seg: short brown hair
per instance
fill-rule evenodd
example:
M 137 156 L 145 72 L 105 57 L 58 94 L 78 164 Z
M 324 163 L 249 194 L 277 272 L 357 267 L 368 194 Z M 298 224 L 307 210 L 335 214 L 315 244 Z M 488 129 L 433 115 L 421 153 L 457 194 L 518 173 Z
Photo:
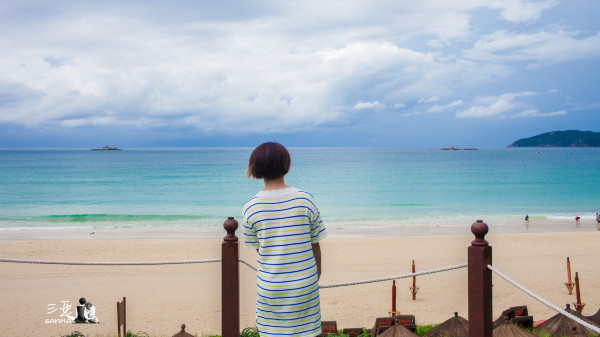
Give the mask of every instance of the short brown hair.
M 289 153 L 285 147 L 278 143 L 272 142 L 266 142 L 255 148 L 250 157 L 246 174 L 248 178 L 252 177 L 258 179 L 263 179 L 272 180 L 284 176 L 288 173 L 291 165 L 291 159 Z

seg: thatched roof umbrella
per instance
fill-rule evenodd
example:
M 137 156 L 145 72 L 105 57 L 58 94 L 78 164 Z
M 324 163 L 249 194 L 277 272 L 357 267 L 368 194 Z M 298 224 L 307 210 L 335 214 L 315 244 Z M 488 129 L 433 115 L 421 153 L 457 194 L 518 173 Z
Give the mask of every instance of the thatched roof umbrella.
M 185 324 L 182 324 L 181 327 L 181 331 L 173 336 L 174 337 L 192 337 L 194 336 L 186 332 L 185 331 Z
M 507 315 L 505 318 L 505 322 L 496 327 L 493 331 L 493 337 L 536 337 L 535 335 L 522 329 L 518 327 L 514 324 L 509 323 L 509 319 Z
M 379 335 L 377 336 L 380 337 L 413 337 L 417 336 L 418 337 L 419 336 L 412 332 L 402 325 L 400 325 L 396 324 L 386 330 Z
M 573 332 L 572 327 L 575 326 L 577 330 L 578 334 L 585 336 L 590 335 L 596 336 L 598 334 L 591 330 L 567 317 L 559 313 L 537 326 L 537 330 L 543 331 L 553 336 L 570 336 Z M 579 312 L 570 309 L 570 305 L 568 303 L 565 310 L 569 313 L 583 320 L 584 321 L 600 328 L 596 323 L 583 316 Z
M 468 337 L 469 332 L 468 329 L 468 322 L 465 318 L 458 316 L 458 312 L 454 312 L 455 316 L 447 320 L 429 331 L 422 336 L 425 337 Z
M 594 322 L 599 325 L 600 325 L 600 308 L 594 315 L 590 316 L 584 316 L 586 317 Z

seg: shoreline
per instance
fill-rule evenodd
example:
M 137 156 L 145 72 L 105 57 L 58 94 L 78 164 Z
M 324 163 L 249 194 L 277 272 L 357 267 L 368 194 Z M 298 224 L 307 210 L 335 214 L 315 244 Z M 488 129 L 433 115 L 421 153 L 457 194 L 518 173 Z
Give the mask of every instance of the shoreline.
M 3 272 L 0 276 L 0 292 L 5 304 L 0 310 L 0 318 L 8 335 L 64 335 L 76 330 L 88 336 L 114 336 L 116 327 L 116 302 L 127 296 L 127 327 L 133 332 L 144 331 L 153 336 L 171 336 L 179 331 L 179 326 L 185 322 L 187 332 L 200 335 L 220 334 L 221 314 L 221 272 L 219 263 L 203 264 L 152 266 L 78 266 L 2 263 Z M 600 259 L 600 231 L 588 232 L 488 234 L 486 238 L 493 248 L 493 263 L 496 268 L 539 295 L 560 307 L 575 301 L 575 295 L 568 295 L 564 284 L 566 276 L 565 258 L 570 256 L 573 276 L 578 271 L 582 288 L 582 300 L 587 303 L 583 313 L 590 316 L 600 307 L 600 287 L 594 281 L 600 279 L 600 268 L 597 263 Z M 322 241 L 323 265 L 322 285 L 410 273 L 411 261 L 415 260 L 417 272 L 464 263 L 467 259 L 467 249 L 474 235 L 345 237 L 334 235 Z M 169 261 L 220 258 L 222 241 L 218 238 L 182 239 L 121 239 L 86 240 L 72 239 L 0 240 L 0 256 L 4 258 L 63 261 Z M 398 280 L 397 308 L 403 313 L 416 315 L 417 324 L 442 323 L 457 311 L 463 318 L 467 316 L 466 272 L 464 268 L 438 274 L 417 277 L 417 284 L 420 288 L 416 301 L 412 301 L 408 287 L 413 282 L 410 278 Z M 371 327 L 376 317 L 385 317 L 390 307 L 391 281 L 371 284 L 321 290 L 322 320 L 337 320 L 338 328 Z M 546 319 L 556 313 L 495 275 L 493 279 L 493 317 L 497 318 L 502 311 L 510 306 L 527 305 L 535 320 Z M 48 314 L 49 304 L 67 301 L 73 305 L 82 295 L 94 303 L 101 325 L 47 324 L 44 320 L 58 318 L 57 313 Z M 242 328 L 253 326 L 256 272 L 240 265 L 240 322 Z M 240 247 L 240 257 L 256 265 L 256 252 Z M 26 312 L 28 319 L 21 318 Z
M 155 239 L 190 239 L 221 238 L 225 236 L 225 230 L 217 227 L 212 228 L 202 227 L 170 225 L 161 226 L 156 225 L 152 226 L 118 226 L 39 227 L 0 228 L 0 240 L 104 240 Z M 445 224 L 443 220 L 439 220 L 442 225 L 423 225 L 413 222 L 407 224 L 385 225 L 378 223 L 371 225 L 358 225 L 354 223 L 348 226 L 338 223 L 327 225 L 329 235 L 333 237 L 379 237 L 450 236 L 471 235 L 470 229 L 471 223 L 459 224 L 452 222 Z M 485 221 L 490 229 L 489 234 L 563 233 L 572 233 L 600 231 L 600 223 L 596 223 L 595 219 L 585 218 L 578 223 L 573 220 L 561 218 L 545 219 L 531 219 L 529 223 L 525 223 L 521 220 L 517 221 L 507 221 L 493 218 Z M 235 234 L 239 237 L 243 236 L 242 226 L 240 223 Z

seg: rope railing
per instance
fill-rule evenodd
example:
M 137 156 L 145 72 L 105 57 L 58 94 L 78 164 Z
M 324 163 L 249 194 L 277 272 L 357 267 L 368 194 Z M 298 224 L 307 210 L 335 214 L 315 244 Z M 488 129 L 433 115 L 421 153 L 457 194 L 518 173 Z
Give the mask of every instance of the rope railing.
M 565 316 L 576 322 L 597 333 L 600 333 L 600 328 L 596 327 L 566 311 L 544 299 L 518 283 L 507 276 L 491 265 L 487 265 L 488 268 L 502 278 L 514 286 L 527 294 L 545 305 Z
M 340 283 L 331 284 L 327 285 L 321 285 L 320 288 L 323 289 L 339 287 L 347 286 L 364 284 L 394 280 L 416 276 L 431 274 L 463 268 L 467 267 L 467 264 L 462 264 L 458 265 L 438 268 L 430 270 L 413 273 L 406 274 L 387 277 L 370 279 Z
M 156 265 L 198 264 L 201 263 L 212 263 L 221 262 L 222 258 L 212 259 L 191 260 L 169 261 L 123 262 L 94 262 L 72 261 L 56 261 L 38 260 L 10 259 L 0 258 L 0 262 L 37 264 L 64 265 L 77 265 L 100 266 L 133 266 Z M 325 285 L 320 285 L 321 290 L 322 289 L 373 283 L 412 277 L 442 272 L 456 269 L 465 268 L 468 264 L 462 264 L 458 265 L 438 268 L 430 270 L 407 274 L 378 278 Z M 258 272 L 258 268 L 247 261 L 240 258 L 238 261 L 253 270 Z
M 485 239 L 489 227 L 482 220 L 478 220 L 470 226 L 475 237 L 468 249 L 468 263 L 438 268 L 414 273 L 325 285 L 319 287 L 323 289 L 373 283 L 431 274 L 468 267 L 468 300 L 469 322 L 469 336 L 492 337 L 492 271 L 499 276 L 547 306 L 596 333 L 600 333 L 600 329 L 586 322 L 540 297 L 503 274 L 492 266 L 491 247 Z M 213 259 L 169 261 L 127 262 L 84 262 L 62 261 L 49 261 L 0 258 L 0 262 L 64 265 L 123 266 L 162 265 L 211 263 L 222 262 L 222 267 L 222 337 L 236 337 L 240 335 L 239 313 L 239 279 L 238 262 L 258 272 L 258 267 L 239 257 L 238 238 L 234 235 L 239 223 L 231 216 L 223 223 L 227 234 L 223 239 L 221 258 Z
M 258 272 L 258 271 L 257 267 L 256 267 L 247 261 L 243 259 L 240 258 L 238 261 L 243 264 L 244 264 L 250 268 L 251 269 L 257 272 Z
M 158 261 L 136 262 L 90 262 L 68 261 L 53 261 L 35 260 L 13 259 L 8 259 L 0 258 L 0 262 L 20 263 L 39 264 L 62 265 L 83 265 L 106 266 L 130 266 L 153 265 L 164 265 L 187 264 L 213 263 L 222 261 L 222 258 L 212 259 L 191 260 L 171 261 Z
M 467 264 L 461 264 L 457 265 L 438 268 L 430 270 L 413 273 L 399 275 L 379 278 L 346 282 L 330 284 L 328 285 L 320 285 L 319 288 L 323 289 L 356 285 L 366 284 L 406 278 L 419 276 L 431 274 L 463 268 L 467 267 Z M 239 261 L 255 271 L 259 269 L 243 259 L 239 259 Z
M 238 222 L 234 222 L 235 226 L 225 227 L 228 231 L 228 236 L 224 238 L 222 246 L 222 258 L 215 259 L 173 261 L 124 262 L 84 262 L 62 261 L 50 261 L 15 259 L 8 259 L 0 258 L 0 262 L 41 264 L 60 265 L 117 266 L 184 264 L 222 262 L 222 289 L 228 289 L 222 292 L 222 336 L 227 337 L 234 337 L 239 336 L 240 332 L 239 316 L 240 312 L 239 299 L 239 278 L 238 263 L 242 263 L 255 271 L 259 270 L 246 260 L 239 258 L 239 253 L 237 239 L 233 234 Z M 467 267 L 467 263 L 459 265 L 446 267 L 415 273 L 379 278 L 326 285 L 320 286 L 320 288 L 330 288 L 370 283 L 379 282 L 435 273 L 450 270 Z M 231 223 L 233 218 L 228 219 Z

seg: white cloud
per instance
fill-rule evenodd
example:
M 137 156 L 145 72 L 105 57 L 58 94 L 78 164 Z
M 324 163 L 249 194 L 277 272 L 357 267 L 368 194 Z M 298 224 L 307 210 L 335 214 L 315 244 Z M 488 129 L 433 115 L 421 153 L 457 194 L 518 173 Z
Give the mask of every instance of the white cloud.
M 428 112 L 435 113 L 440 112 L 444 110 L 444 106 L 439 105 L 435 105 L 431 107 L 426 111 Z
M 528 109 L 516 114 L 509 116 L 512 118 L 531 117 L 539 116 L 539 111 L 535 109 Z
M 536 117 L 549 117 L 556 116 L 565 115 L 568 113 L 564 110 L 562 110 L 551 112 L 545 113 L 541 113 L 537 110 L 533 109 L 528 109 L 516 114 L 510 116 L 510 118 L 515 118 Z
M 435 113 L 440 112 L 462 106 L 464 104 L 462 100 L 459 99 L 452 102 L 446 105 L 435 105 L 431 107 L 426 111 L 428 112 Z
M 492 8 L 496 8 L 501 10 L 501 16 L 506 20 L 517 23 L 520 22 L 534 21 L 539 19 L 542 11 L 552 8 L 558 4 L 558 0 L 543 1 L 531 2 L 533 1 L 511 0 L 500 0 L 496 1 L 489 1 L 488 6 Z
M 440 100 L 440 97 L 436 96 L 432 96 L 428 98 L 422 97 L 418 100 L 418 103 L 429 103 L 436 102 Z
M 521 61 L 545 64 L 552 64 L 570 61 L 590 59 L 594 59 L 600 56 L 600 33 L 584 36 L 575 31 L 568 31 L 560 29 L 555 31 L 541 31 L 534 33 L 519 33 L 504 31 L 497 31 L 481 39 L 474 44 L 473 48 L 464 52 L 465 57 L 470 59 L 491 62 L 516 62 Z
M 459 118 L 480 118 L 503 117 L 508 113 L 518 108 L 522 105 L 516 100 L 517 98 L 535 95 L 533 92 L 523 92 L 519 93 L 508 93 L 495 97 L 485 97 L 476 99 L 470 108 L 457 112 L 456 117 Z
M 357 110 L 370 109 L 380 109 L 385 108 L 385 105 L 377 101 L 373 101 L 375 102 L 360 102 L 356 104 L 355 104 L 353 108 Z
M 403 113 L 399 116 L 404 117 L 408 117 L 422 115 L 422 112 L 418 111 L 412 111 L 414 112 Z
M 242 133 L 305 129 L 321 125 L 342 125 L 368 109 L 404 109 L 406 105 L 398 102 L 439 103 L 422 111 L 437 112 L 463 107 L 468 94 L 521 71 L 508 62 L 521 61 L 544 64 L 599 57 L 600 36 L 589 32 L 585 36 L 573 30 L 562 29 L 520 32 L 511 23 L 499 32 L 486 27 L 473 27 L 473 10 L 490 7 L 508 22 L 530 22 L 539 20 L 544 11 L 556 6 L 556 1 L 494 0 L 465 0 L 453 1 L 425 0 L 412 2 L 379 0 L 350 2 L 339 0 L 289 2 L 267 1 L 241 1 L 234 9 L 227 3 L 207 1 L 188 5 L 156 2 L 109 2 L 102 6 L 67 1 L 54 4 L 50 10 L 27 11 L 26 8 L 48 8 L 45 2 L 4 2 L 0 17 L 2 32 L 0 62 L 0 122 L 30 126 L 75 127 L 90 125 L 123 125 L 135 128 L 172 127 L 193 127 L 199 130 L 235 130 Z M 509 111 L 526 110 L 512 97 L 503 95 L 474 101 L 471 106 L 458 113 L 457 117 L 505 116 Z M 406 116 L 423 114 L 407 110 Z M 442 97 L 451 104 L 439 104 Z M 484 35 L 475 43 L 476 34 Z M 482 108 L 492 106 L 492 113 Z
M 446 106 L 448 108 L 453 108 L 458 107 L 463 105 L 464 103 L 463 101 L 459 99 L 460 100 L 456 100 Z
M 8 48 L 4 50 L 16 50 L 11 57 L 5 57 L 0 65 L 6 75 L 4 79 L 12 85 L 19 84 L 34 92 L 37 99 L 30 99 L 0 111 L 0 121 L 28 125 L 58 125 L 63 126 L 106 125 L 113 121 L 115 125 L 128 125 L 138 128 L 192 126 L 202 130 L 220 130 L 234 127 L 241 132 L 272 131 L 284 128 L 291 130 L 347 121 L 351 117 L 343 106 L 356 109 L 394 106 L 394 102 L 414 99 L 427 92 L 445 92 L 450 81 L 469 72 L 486 73 L 486 67 L 438 60 L 431 54 L 398 47 L 388 42 L 356 42 L 340 48 L 328 48 L 290 53 L 291 43 L 260 23 L 231 24 L 225 27 L 207 24 L 183 27 L 187 34 L 176 39 L 164 31 L 155 31 L 152 41 L 144 40 L 144 27 L 126 20 L 95 18 L 83 23 L 79 30 L 105 32 L 97 36 L 98 42 L 93 53 L 81 52 L 79 48 L 56 49 L 50 41 L 20 49 Z M 80 40 L 77 32 L 61 35 L 73 23 L 63 22 L 42 38 L 53 39 Z M 360 92 L 379 99 L 357 104 L 352 92 Z M 191 32 L 218 35 L 221 39 L 208 41 L 194 39 Z M 70 60 L 57 66 L 44 60 L 48 55 L 66 55 L 56 59 Z M 113 52 L 114 44 L 101 45 L 115 36 L 118 53 Z M 423 102 L 437 102 L 439 96 L 424 97 Z

